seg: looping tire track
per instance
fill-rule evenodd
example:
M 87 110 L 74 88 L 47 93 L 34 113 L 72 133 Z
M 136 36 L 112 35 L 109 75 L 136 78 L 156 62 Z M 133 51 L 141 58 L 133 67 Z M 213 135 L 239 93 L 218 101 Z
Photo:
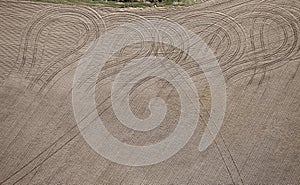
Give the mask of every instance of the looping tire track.
M 218 12 L 199 11 L 191 11 L 187 13 L 180 14 L 180 16 L 175 17 L 174 20 L 178 22 L 182 25 L 190 29 L 201 36 L 207 43 L 215 52 L 216 56 L 219 61 L 221 67 L 224 67 L 233 65 L 235 61 L 239 60 L 242 56 L 244 52 L 244 45 L 245 35 L 243 29 L 231 16 Z M 219 51 L 219 48 L 224 42 L 225 39 L 227 42 L 222 52 Z M 218 36 L 219 38 L 219 42 L 215 41 Z M 232 42 L 236 42 L 235 46 Z
M 86 33 L 84 36 L 82 43 L 75 47 L 69 51 L 65 52 L 56 58 L 53 62 L 48 65 L 38 74 L 32 74 L 35 76 L 33 80 L 30 81 L 28 88 L 32 88 L 41 81 L 42 83 L 40 90 L 43 90 L 56 75 L 62 70 L 80 58 L 80 56 L 76 59 L 70 62 L 64 62 L 67 58 L 71 56 L 87 45 L 88 42 L 93 40 L 99 37 L 105 31 L 105 26 L 101 18 L 96 11 L 89 8 L 67 7 L 62 6 L 60 7 L 55 7 L 44 10 L 37 14 L 37 18 L 30 24 L 26 30 L 25 39 L 23 45 L 24 49 L 23 50 L 18 57 L 20 61 L 19 69 L 20 73 L 28 62 L 29 68 L 26 72 L 26 76 L 32 75 L 31 72 L 35 66 L 36 61 L 37 47 L 38 47 L 37 43 L 43 30 L 48 26 L 56 22 L 65 18 L 69 18 L 74 19 L 78 21 L 85 27 Z M 34 47 L 32 59 L 31 63 L 26 60 L 26 55 L 28 51 L 30 37 L 34 37 Z
M 253 75 L 250 81 L 252 81 L 256 74 L 264 73 L 260 82 L 261 84 L 267 72 L 277 69 L 286 64 L 296 55 L 299 53 L 297 47 L 299 48 L 299 36 L 298 31 L 300 27 L 299 22 L 295 16 L 292 12 L 288 10 L 272 4 L 264 3 L 256 7 L 254 4 L 248 4 L 237 8 L 233 11 L 229 13 L 239 22 L 243 22 L 246 20 L 252 20 L 252 25 L 245 25 L 244 28 L 245 30 L 249 30 L 249 34 L 247 38 L 251 41 L 251 45 L 252 51 L 248 51 L 238 63 L 231 69 L 227 69 L 229 74 L 226 79 L 229 80 L 237 75 L 238 80 L 245 77 L 244 73 L 246 73 L 249 71 L 254 71 Z M 279 36 L 281 35 L 281 39 L 278 40 L 281 44 L 274 49 L 269 47 L 275 43 L 268 43 L 268 45 L 265 37 L 270 36 L 264 33 L 267 26 L 271 26 L 267 24 L 268 20 L 270 23 L 268 24 L 275 24 L 281 30 L 276 30 L 281 32 Z M 253 33 L 254 25 L 260 26 L 259 29 L 259 33 L 255 34 Z M 258 38 L 261 46 L 257 47 L 254 43 L 254 38 Z M 264 20 L 257 25 L 256 21 L 259 19 Z
M 198 32 L 203 38 L 216 52 L 218 58 L 228 80 L 229 81 L 235 77 L 241 79 L 248 71 L 255 71 L 250 75 L 252 80 L 256 74 L 263 73 L 260 83 L 262 83 L 267 72 L 277 69 L 289 62 L 300 58 L 299 33 L 298 35 L 299 25 L 300 9 L 296 7 L 281 6 L 282 8 L 275 7 L 275 4 L 269 4 L 263 3 L 260 8 L 253 8 L 253 5 L 240 6 L 226 15 L 222 13 L 206 12 L 197 10 L 187 13 L 181 12 L 184 16 L 173 19 L 184 24 L 192 29 L 198 30 L 197 26 L 202 29 Z M 86 20 L 91 21 L 96 30 L 96 38 L 101 35 L 101 29 L 99 26 L 99 17 L 92 15 L 83 15 L 87 19 L 82 19 L 81 13 L 85 13 L 85 10 L 74 12 L 74 9 L 65 11 L 59 11 L 54 8 L 41 13 L 42 18 L 38 17 L 30 26 L 27 30 L 25 39 L 24 50 L 20 54 L 20 64 L 19 69 L 21 73 L 25 65 L 27 65 L 26 56 L 29 40 L 33 34 L 37 31 L 34 44 L 38 42 L 39 37 L 44 27 L 55 22 L 61 19 L 56 15 L 57 11 L 62 18 L 69 16 L 80 20 L 90 35 L 93 29 L 86 24 Z M 54 63 L 49 65 L 32 81 L 28 87 L 32 88 L 37 84 L 42 81 L 42 89 L 64 68 L 71 64 L 64 65 L 63 61 L 86 45 L 91 38 L 86 37 L 81 45 L 76 47 L 66 54 L 64 54 L 57 58 Z M 267 35 L 266 28 L 268 25 L 268 21 L 274 22 L 280 28 L 282 39 L 278 41 L 282 44 L 274 49 L 269 47 L 270 43 L 266 40 Z M 130 17 L 121 13 L 113 18 L 113 14 L 104 18 L 106 23 Z M 174 55 L 162 46 L 162 49 L 168 57 L 175 58 L 175 61 L 184 60 L 184 55 L 179 54 Z M 26 74 L 27 77 L 33 69 L 36 61 L 35 55 L 37 51 L 37 45 L 35 44 L 34 48 L 33 62 L 29 64 L 29 69 Z M 198 19 L 206 19 L 204 18 L 218 22 L 215 24 L 208 24 L 204 21 L 199 23 Z M 142 53 L 141 56 L 153 53 L 157 53 L 157 48 L 153 47 L 145 53 Z M 106 70 L 115 67 L 121 64 L 110 63 L 102 69 Z M 125 63 L 131 59 L 141 55 L 137 52 L 121 62 Z M 251 19 L 253 24 L 244 26 L 240 24 L 246 19 Z M 255 45 L 254 38 L 259 37 L 261 49 Z M 222 52 L 217 48 L 221 48 L 224 40 L 227 40 L 227 44 Z M 254 25 L 259 25 L 259 34 L 254 33 Z M 245 40 L 250 40 L 251 46 L 245 46 Z M 203 73 L 199 72 L 192 73 L 192 76 L 197 76 Z M 109 74 L 102 79 L 109 77 L 117 73 L 115 72 Z M 267 62 L 260 63 L 256 61 L 258 58 Z M 257 19 L 261 19 L 263 23 L 257 23 Z M 149 83 L 141 92 L 151 85 Z M 233 45 L 232 41 L 236 41 L 237 45 Z M 46 77 L 47 72 L 52 74 Z M 141 81 L 140 85 L 148 80 Z M 59 65 L 58 69 L 52 69 Z M 244 30 L 249 30 L 250 34 Z M 270 52 L 265 55 L 265 51 Z M 208 28 L 214 28 L 213 31 Z M 49 13 L 51 17 L 47 17 Z M 217 38 L 221 39 L 217 42 Z M 51 156 L 57 152 L 56 150 Z M 110 99 L 108 97 L 105 101 Z

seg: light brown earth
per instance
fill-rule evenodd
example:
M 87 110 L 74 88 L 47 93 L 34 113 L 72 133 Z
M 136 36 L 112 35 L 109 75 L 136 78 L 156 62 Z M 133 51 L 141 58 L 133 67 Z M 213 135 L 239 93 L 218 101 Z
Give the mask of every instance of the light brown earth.
M 0 184 L 232 184 L 300 184 L 300 36 L 300 1 L 294 0 L 230 0 L 213 0 L 200 4 L 196 4 L 189 7 L 162 9 L 118 9 L 25 2 L 21 1 L 0 1 L 0 164 Z M 154 17 L 172 20 L 197 33 L 210 47 L 216 55 L 226 80 L 227 92 L 227 105 L 225 117 L 222 127 L 214 143 L 203 152 L 199 152 L 197 147 L 209 117 L 210 107 L 210 90 L 203 74 L 193 60 L 170 46 L 154 47 L 149 43 L 128 47 L 116 54 L 105 66 L 101 72 L 96 90 L 97 110 L 107 129 L 120 141 L 133 145 L 144 145 L 158 142 L 168 136 L 174 129 L 178 120 L 180 107 L 178 94 L 168 82 L 155 78 L 146 79 L 135 86 L 131 96 L 131 108 L 137 117 L 146 118 L 150 113 L 147 107 L 151 97 L 160 96 L 167 102 L 168 110 L 165 120 L 158 128 L 145 133 L 132 130 L 122 125 L 117 120 L 111 107 L 110 97 L 111 83 L 116 75 L 131 59 L 149 55 L 161 55 L 173 60 L 183 67 L 193 80 L 199 92 L 201 110 L 199 123 L 195 133 L 184 148 L 168 160 L 150 166 L 136 167 L 125 166 L 110 161 L 95 152 L 85 141 L 79 131 L 73 114 L 71 89 L 75 70 L 79 60 L 90 42 L 103 35 L 105 31 L 116 27 L 120 24 L 145 18 L 152 19 Z

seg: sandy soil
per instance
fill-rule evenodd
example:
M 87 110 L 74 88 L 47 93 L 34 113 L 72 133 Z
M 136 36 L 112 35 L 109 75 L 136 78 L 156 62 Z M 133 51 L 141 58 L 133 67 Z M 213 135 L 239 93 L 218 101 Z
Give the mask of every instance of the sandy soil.
M 0 180 L 0 184 L 235 184 L 300 184 L 300 47 L 300 2 L 296 0 L 229 0 L 213 0 L 200 4 L 178 8 L 118 9 L 69 5 L 59 5 L 18 1 L 0 1 Z M 168 110 L 166 117 L 159 127 L 147 132 L 135 131 L 122 125 L 115 116 L 110 99 L 112 83 L 117 74 L 133 59 L 151 55 L 163 56 L 175 62 L 183 68 L 194 82 L 199 94 L 200 110 L 199 123 L 192 137 L 182 150 L 172 157 L 160 163 L 148 166 L 134 167 L 117 164 L 106 159 L 93 150 L 86 142 L 80 133 L 74 117 L 72 102 L 72 84 L 77 65 L 90 43 L 101 36 L 106 32 L 123 24 L 145 19 L 160 19 L 173 21 L 199 35 L 215 54 L 226 80 L 227 106 L 223 125 L 214 142 L 204 152 L 199 152 L 197 148 L 210 116 L 211 100 L 209 85 L 202 70 L 197 67 L 196 63 L 177 48 L 167 45 L 156 45 L 146 42 L 129 46 L 118 52 L 104 65 L 97 81 L 96 92 L 97 110 L 107 129 L 115 137 L 126 144 L 142 146 L 156 143 L 165 138 L 175 129 L 180 116 L 180 98 L 173 86 L 166 81 L 155 77 L 145 79 L 136 84 L 130 95 L 131 111 L 142 120 L 151 114 L 148 107 L 150 98 L 158 96 L 165 100 Z

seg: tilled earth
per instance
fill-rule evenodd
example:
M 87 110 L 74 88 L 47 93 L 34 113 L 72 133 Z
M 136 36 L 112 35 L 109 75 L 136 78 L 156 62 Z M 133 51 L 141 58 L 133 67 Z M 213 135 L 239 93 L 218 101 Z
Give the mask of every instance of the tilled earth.
M 11 0 L 13 1 L 0 1 L 0 167 L 0 184 L 237 184 L 300 184 L 300 69 L 300 1 L 296 0 L 215 0 L 180 8 L 117 9 L 76 5 L 61 5 Z M 91 42 L 123 24 L 147 20 L 162 20 L 176 23 L 198 35 L 212 50 L 219 64 L 226 82 L 227 106 L 222 126 L 213 143 L 204 151 L 200 152 L 197 148 L 210 116 L 211 106 L 211 93 L 205 74 L 193 59 L 182 51 L 189 48 L 176 48 L 166 44 L 157 44 L 147 41 L 127 46 L 113 55 L 104 65 L 97 81 L 95 98 L 98 114 L 108 131 L 121 142 L 138 146 L 155 144 L 168 137 L 175 129 L 180 116 L 180 97 L 173 86 L 168 81 L 155 77 L 146 78 L 136 83 L 129 96 L 131 110 L 137 118 L 146 119 L 151 113 L 148 107 L 150 98 L 159 96 L 166 102 L 167 110 L 166 117 L 158 127 L 146 132 L 133 130 L 123 125 L 117 118 L 112 107 L 111 97 L 112 83 L 120 71 L 134 59 L 149 56 L 161 56 L 173 61 L 182 67 L 194 82 L 199 94 L 200 112 L 197 128 L 188 143 L 172 157 L 157 164 L 136 167 L 123 165 L 111 161 L 101 156 L 89 146 L 81 134 L 75 120 L 72 102 L 72 87 L 75 71 Z M 185 40 L 183 35 L 165 35 L 163 39 L 180 39 Z M 139 33 L 135 38 L 143 39 L 143 33 Z

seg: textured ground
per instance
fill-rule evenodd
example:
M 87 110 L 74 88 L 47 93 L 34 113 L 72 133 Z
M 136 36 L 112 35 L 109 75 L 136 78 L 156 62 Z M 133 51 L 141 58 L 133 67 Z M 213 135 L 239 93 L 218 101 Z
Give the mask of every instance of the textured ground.
M 16 1 L 0 1 L 0 168 L 0 184 L 195 184 L 300 184 L 300 57 L 300 0 L 252 0 L 212 1 L 183 8 L 165 9 L 121 9 L 47 4 Z M 90 42 L 101 36 L 104 32 L 124 23 L 144 19 L 154 19 L 154 17 L 174 21 L 198 34 L 214 52 L 218 60 L 226 80 L 227 92 L 227 107 L 223 125 L 213 144 L 206 151 L 200 152 L 196 148 L 209 118 L 210 106 L 210 91 L 203 72 L 196 66 L 194 61 L 172 46 L 154 46 L 149 43 L 143 43 L 128 47 L 115 54 L 103 68 L 97 84 L 96 93 L 97 110 L 107 129 L 120 141 L 133 145 L 144 145 L 158 142 L 167 137 L 174 129 L 178 120 L 180 108 L 180 99 L 170 83 L 157 78 L 147 78 L 136 85 L 130 96 L 131 110 L 140 118 L 145 118 L 149 115 L 148 104 L 151 97 L 160 96 L 167 102 L 168 110 L 165 120 L 159 127 L 148 132 L 133 131 L 118 122 L 111 107 L 110 96 L 111 84 L 115 76 L 131 59 L 151 55 L 164 56 L 181 65 L 194 81 L 199 92 L 201 110 L 199 123 L 195 133 L 186 146 L 171 158 L 158 164 L 141 167 L 124 166 L 107 160 L 90 148 L 81 135 L 74 118 L 71 91 L 74 73 L 80 59 Z

